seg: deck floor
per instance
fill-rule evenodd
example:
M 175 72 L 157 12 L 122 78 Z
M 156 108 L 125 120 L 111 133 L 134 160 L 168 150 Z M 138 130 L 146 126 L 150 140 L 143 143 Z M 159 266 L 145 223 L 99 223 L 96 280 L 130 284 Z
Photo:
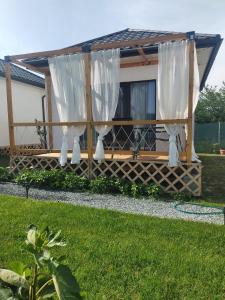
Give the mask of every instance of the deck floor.
M 141 155 L 135 160 L 152 161 L 168 161 L 168 156 L 162 155 Z M 112 158 L 112 154 L 107 154 L 106 152 L 105 156 L 105 160 L 119 160 L 128 161 L 133 160 L 133 156 L 129 154 L 114 154 Z M 60 153 L 47 153 L 43 154 L 36 154 L 35 156 L 39 157 L 52 158 L 58 158 L 60 155 Z M 88 154 L 86 153 L 81 153 L 81 159 L 88 159 Z M 72 153 L 68 153 L 68 158 L 71 159 L 72 155 Z M 180 157 L 181 162 L 182 161 L 185 161 L 185 157 Z

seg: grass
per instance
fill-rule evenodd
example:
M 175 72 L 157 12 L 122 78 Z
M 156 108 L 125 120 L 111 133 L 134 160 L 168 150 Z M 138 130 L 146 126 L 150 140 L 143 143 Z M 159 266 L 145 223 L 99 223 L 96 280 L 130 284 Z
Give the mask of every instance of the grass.
M 86 291 L 88 299 L 179 299 L 224 299 L 225 277 L 225 258 L 224 254 L 225 242 L 225 234 L 224 227 L 213 225 L 131 215 L 115 212 L 75 206 L 58 203 L 40 202 L 9 196 L 0 196 L 0 267 L 8 267 L 17 260 L 27 261 L 20 249 L 25 239 L 25 230 L 28 224 L 34 223 L 40 226 L 50 225 L 55 230 L 61 229 L 67 241 L 67 247 L 63 248 L 61 253 L 66 255 L 68 263 L 79 280 L 82 289 Z

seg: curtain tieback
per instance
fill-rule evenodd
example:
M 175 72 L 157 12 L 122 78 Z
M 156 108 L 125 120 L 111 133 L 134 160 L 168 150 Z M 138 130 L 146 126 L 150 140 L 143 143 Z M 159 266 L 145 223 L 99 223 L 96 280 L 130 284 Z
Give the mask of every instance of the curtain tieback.
M 79 136 L 75 136 L 74 139 L 74 143 L 79 143 L 80 139 L 80 137 Z
M 67 164 L 67 160 L 68 144 L 68 138 L 67 134 L 64 134 L 62 138 L 62 144 L 61 151 L 60 155 L 59 160 L 61 166 L 65 166 L 66 162 Z
M 176 135 L 170 135 L 169 138 L 169 142 L 172 143 L 176 143 Z
M 80 137 L 81 136 L 77 135 L 75 136 L 74 137 L 73 151 L 72 153 L 71 164 L 79 164 L 81 159 L 80 148 L 80 143 L 79 145 Z
M 100 135 L 98 136 L 98 140 L 102 142 L 104 140 L 104 136 Z
M 168 165 L 171 167 L 176 167 L 178 164 L 179 159 L 179 155 L 176 142 L 176 134 L 170 134 L 169 139 L 169 161 Z
M 104 161 L 104 147 L 103 145 L 104 135 L 99 134 L 98 137 L 97 143 L 95 151 L 94 158 L 96 161 L 97 159 L 100 164 L 103 159 Z

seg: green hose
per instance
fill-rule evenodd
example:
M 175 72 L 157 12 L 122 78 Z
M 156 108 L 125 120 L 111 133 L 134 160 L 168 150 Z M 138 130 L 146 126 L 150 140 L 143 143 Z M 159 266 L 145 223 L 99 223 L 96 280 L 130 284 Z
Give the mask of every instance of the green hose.
M 201 204 L 197 204 L 188 202 L 184 202 L 180 201 L 180 202 L 174 204 L 174 207 L 177 211 L 182 212 L 187 214 L 204 215 L 217 215 L 224 214 L 224 208 L 216 207 L 218 206 L 210 206 Z M 216 209 L 219 211 L 209 212 L 194 212 L 182 209 L 180 206 L 185 205 L 187 205 L 185 204 L 201 207 L 207 207 Z

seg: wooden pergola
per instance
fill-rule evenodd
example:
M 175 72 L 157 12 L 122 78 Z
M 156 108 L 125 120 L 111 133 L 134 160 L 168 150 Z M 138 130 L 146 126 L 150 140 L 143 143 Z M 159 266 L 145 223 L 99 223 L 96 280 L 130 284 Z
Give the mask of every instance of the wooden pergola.
M 31 53 L 9 56 L 5 56 L 6 64 L 5 69 L 6 81 L 8 116 L 8 121 L 10 148 L 11 155 L 15 155 L 18 149 L 15 144 L 14 127 L 38 126 L 36 122 L 14 122 L 12 96 L 11 69 L 11 63 L 19 65 L 28 69 L 45 75 L 45 82 L 47 97 L 48 122 L 38 122 L 38 125 L 48 127 L 48 141 L 49 151 L 53 152 L 58 150 L 53 149 L 53 139 L 52 126 L 66 126 L 87 125 L 87 148 L 88 160 L 91 161 L 93 157 L 93 127 L 96 125 L 122 125 L 141 125 L 164 124 L 187 124 L 187 140 L 185 153 L 188 165 L 192 163 L 192 119 L 193 97 L 194 63 L 195 32 L 187 32 L 189 33 L 171 34 L 163 35 L 156 37 L 151 37 L 142 39 L 121 41 L 91 45 L 88 49 L 83 47 L 78 47 L 76 46 L 68 48 L 50 51 Z M 119 121 L 102 121 L 94 122 L 92 116 L 91 76 L 91 59 L 90 52 L 95 51 L 108 49 L 129 47 L 137 49 L 141 59 L 140 61 L 131 60 L 125 63 L 121 63 L 121 68 L 125 68 L 137 66 L 154 65 L 158 63 L 157 59 L 149 59 L 146 55 L 143 47 L 147 45 L 149 47 L 163 42 L 184 40 L 186 39 L 190 39 L 189 50 L 189 86 L 188 109 L 188 119 L 182 119 L 150 120 L 137 120 L 127 121 L 123 120 Z M 87 108 L 87 120 L 84 122 L 53 122 L 52 113 L 51 88 L 51 75 L 48 67 L 36 67 L 30 64 L 26 63 L 26 59 L 43 58 L 47 58 L 55 56 L 72 54 L 84 52 L 85 58 L 86 94 Z M 162 155 L 162 152 L 152 151 L 157 155 Z M 24 149 L 19 149 L 20 154 Z

